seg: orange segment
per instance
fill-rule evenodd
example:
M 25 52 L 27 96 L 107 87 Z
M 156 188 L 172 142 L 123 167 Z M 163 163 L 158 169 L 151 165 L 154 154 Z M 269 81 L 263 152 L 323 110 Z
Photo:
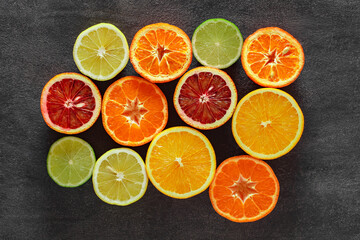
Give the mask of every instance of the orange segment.
M 232 122 L 232 130 L 235 140 L 242 149 L 250 155 L 262 159 L 275 159 L 289 152 L 297 143 L 302 135 L 304 124 L 304 118 L 301 110 L 297 103 L 290 95 L 283 91 L 277 89 L 267 88 L 263 88 L 254 91 L 246 95 L 239 103 L 235 111 Z
M 166 130 L 157 135 L 151 143 L 148 150 L 146 158 L 146 169 L 150 180 L 157 189 L 168 196 L 176 198 L 188 198 L 200 193 L 206 189 L 210 184 L 214 176 L 216 165 L 215 153 L 210 142 L 203 134 L 196 130 L 188 127 L 174 127 Z
M 168 110 L 166 98 L 160 89 L 156 85 L 141 78 L 133 76 L 129 76 L 120 79 L 113 83 L 105 92 L 102 107 L 103 124 L 106 131 L 117 143 L 128 146 L 137 146 L 142 145 L 152 140 L 154 136 L 163 130 L 167 122 L 168 116 Z
M 230 157 L 222 162 L 216 171 L 214 179 L 209 188 L 209 194 L 211 202 L 216 212 L 222 216 L 234 222 L 250 222 L 258 220 L 269 214 L 274 208 L 277 202 L 280 190 L 279 183 L 274 173 L 269 165 L 262 161 L 247 155 Z
M 192 59 L 192 49 L 190 40 L 186 33 L 179 28 L 175 26 L 164 23 L 157 23 L 146 26 L 138 31 L 134 37 L 130 49 L 130 59 L 136 71 L 145 78 L 153 82 L 167 82 L 175 79 L 181 76 L 189 67 Z
M 288 85 L 297 79 L 304 65 L 304 53 L 301 44 L 291 35 L 282 29 L 275 27 L 267 27 L 258 30 L 247 38 L 244 43 L 241 55 L 241 59 L 243 67 L 247 75 L 256 83 L 262 86 L 267 87 L 280 88 Z

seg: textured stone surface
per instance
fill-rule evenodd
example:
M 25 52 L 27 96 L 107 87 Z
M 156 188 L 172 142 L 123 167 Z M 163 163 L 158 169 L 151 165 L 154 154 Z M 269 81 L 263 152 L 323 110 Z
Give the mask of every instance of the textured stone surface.
M 0 239 L 281 239 L 360 239 L 360 164 L 359 157 L 360 123 L 360 85 L 359 80 L 360 52 L 360 3 L 354 0 L 296 1 L 180 1 L 131 1 L 112 0 L 79 2 L 70 0 L 58 1 L 19 0 L 15 1 L 1 1 L 0 6 L 1 112 L 0 225 Z M 48 128 L 42 119 L 39 102 L 42 88 L 51 77 L 65 71 L 78 71 L 72 58 L 72 48 L 78 34 L 89 26 L 101 22 L 110 22 L 119 27 L 130 42 L 137 30 L 146 25 L 157 22 L 165 22 L 179 26 L 191 37 L 194 30 L 205 19 L 222 17 L 236 23 L 245 38 L 260 27 L 277 26 L 291 33 L 303 46 L 305 54 L 305 66 L 299 78 L 284 90 L 294 96 L 303 110 L 305 118 L 305 127 L 302 139 L 290 153 L 274 161 L 268 161 L 278 177 L 281 188 L 278 204 L 271 214 L 258 222 L 242 224 L 233 223 L 219 216 L 212 208 L 207 191 L 195 197 L 185 200 L 172 199 L 160 193 L 150 183 L 144 198 L 128 207 L 118 207 L 105 204 L 94 194 L 91 181 L 78 188 L 70 189 L 58 187 L 49 177 L 46 170 L 46 158 L 49 146 L 63 135 Z M 204 132 L 212 142 L 216 152 L 218 164 L 228 157 L 245 153 L 236 145 L 232 136 L 230 122 L 217 129 Z M 97 157 L 112 148 L 120 147 L 105 133 L 100 118 L 91 129 L 78 135 L 93 146 Z M 239 99 L 252 90 L 259 88 L 247 77 L 239 61 L 225 71 L 236 81 Z M 172 95 L 177 81 L 159 85 L 168 98 L 170 115 L 167 127 L 185 125 L 177 115 L 172 104 Z M 137 75 L 130 63 L 114 80 L 96 83 L 102 94 L 113 81 L 126 75 Z M 144 159 L 148 145 L 134 148 Z M 191 68 L 199 65 L 194 58 Z

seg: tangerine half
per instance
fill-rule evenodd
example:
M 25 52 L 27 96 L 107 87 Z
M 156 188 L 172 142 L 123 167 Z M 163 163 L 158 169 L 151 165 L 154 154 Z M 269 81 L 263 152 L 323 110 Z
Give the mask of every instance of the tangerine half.
M 304 66 L 304 53 L 301 44 L 291 35 L 287 32 L 277 27 L 266 27 L 258 30 L 246 39 L 243 46 L 241 56 L 241 61 L 244 69 L 249 78 L 259 85 L 265 87 L 280 88 L 289 85 L 297 79 Z
M 192 57 L 192 52 L 191 41 L 185 32 L 178 27 L 165 23 L 156 23 L 144 27 L 137 32 L 134 37 L 130 47 L 130 60 L 136 72 L 149 81 L 156 83 L 168 82 L 178 78 L 185 73 L 191 63 Z
M 163 130 L 168 120 L 168 107 L 166 97 L 158 86 L 142 78 L 134 76 L 128 76 L 120 79 L 111 84 L 106 91 L 103 98 L 102 111 L 102 118 L 104 127 L 107 133 L 119 144 L 127 146 L 140 146 L 152 140 L 154 136 Z
M 278 180 L 270 166 L 263 161 L 247 155 L 242 155 L 229 158 L 222 162 L 217 169 L 215 175 L 214 179 L 209 188 L 209 194 L 212 205 L 216 212 L 222 216 L 234 222 L 250 222 L 258 220 L 269 214 L 274 208 L 278 199 L 280 188 Z

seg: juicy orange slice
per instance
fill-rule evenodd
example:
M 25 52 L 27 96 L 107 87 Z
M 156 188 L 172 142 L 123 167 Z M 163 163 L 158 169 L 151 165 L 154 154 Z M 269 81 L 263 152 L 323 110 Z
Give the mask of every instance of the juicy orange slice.
M 173 127 L 166 130 L 157 135 L 151 143 L 148 150 L 146 158 L 146 168 L 148 176 L 153 185 L 161 192 L 168 196 L 175 198 L 188 198 L 196 195 L 204 191 L 210 184 L 215 174 L 216 162 L 215 153 L 211 144 L 205 135 L 194 129 L 187 127 Z
M 154 136 L 163 130 L 167 122 L 168 116 L 168 107 L 166 98 L 158 86 L 139 77 L 129 76 L 118 80 L 109 86 L 104 95 L 102 107 L 102 118 L 104 127 L 108 134 L 119 144 L 127 146 L 140 146 L 152 140 Z
M 216 212 L 222 216 L 234 222 L 250 222 L 258 220 L 269 214 L 274 208 L 278 199 L 280 188 L 278 180 L 270 166 L 263 161 L 246 155 L 229 158 L 222 162 L 216 171 L 215 177 L 209 189 L 209 194 L 211 202 Z
M 133 65 L 135 70 L 143 77 L 155 83 L 168 82 L 181 76 L 189 68 L 192 58 L 192 49 L 190 39 L 183 30 L 175 26 L 164 23 L 157 23 L 146 26 L 138 31 L 134 37 L 130 47 L 130 60 Z
M 277 27 L 267 27 L 258 30 L 247 38 L 244 43 L 241 55 L 241 61 L 246 74 L 256 83 L 264 87 L 280 88 L 288 85 L 295 81 L 302 70 L 304 63 L 304 53 L 301 44 L 291 35 L 287 32 Z
M 287 153 L 294 148 L 302 135 L 304 124 L 304 118 L 301 110 L 294 98 L 282 90 L 270 88 L 262 88 L 251 92 L 241 99 L 236 108 L 232 121 L 232 129 L 233 135 L 236 141 L 241 148 L 250 155 L 262 159 L 275 159 Z

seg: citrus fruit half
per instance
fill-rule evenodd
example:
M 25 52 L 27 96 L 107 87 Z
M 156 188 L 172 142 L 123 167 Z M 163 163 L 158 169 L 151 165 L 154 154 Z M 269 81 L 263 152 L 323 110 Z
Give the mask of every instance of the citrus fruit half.
M 239 59 L 241 52 L 243 41 L 242 36 L 237 26 L 231 22 L 227 20 L 219 18 L 207 20 L 198 26 L 195 30 L 192 39 L 192 46 L 195 58 L 203 65 L 217 68 L 221 69 L 229 67 L 233 64 Z
M 270 166 L 263 161 L 246 155 L 232 157 L 223 161 L 217 169 L 214 179 L 209 189 L 209 194 L 212 205 L 216 212 L 222 216 L 234 222 L 250 222 L 258 220 L 269 214 L 274 208 L 278 199 L 280 188 L 278 180 Z
M 139 146 L 151 141 L 157 133 L 161 132 L 165 128 L 168 118 L 168 107 L 166 98 L 159 87 L 152 83 L 142 78 L 133 76 L 127 76 L 116 81 L 108 87 L 103 97 L 102 110 L 102 118 L 104 127 L 107 133 L 111 136 L 113 140 L 122 145 L 131 146 Z
M 193 127 L 200 129 L 213 129 L 222 125 L 230 119 L 235 109 L 237 102 L 237 91 L 234 83 L 230 77 L 223 71 L 215 68 L 207 67 L 199 67 L 189 71 L 181 77 L 175 90 L 173 99 L 175 108 L 179 116 L 188 124 Z
M 154 138 L 149 147 L 146 158 L 146 168 L 148 176 L 153 185 L 161 192 L 170 197 L 183 199 L 194 196 L 204 191 L 210 184 L 214 176 L 216 165 L 216 159 L 214 150 L 210 142 L 205 135 L 194 129 L 187 127 L 173 127 L 163 131 Z
M 184 31 L 177 27 L 166 23 L 157 23 L 155 24 L 147 25 L 138 31 L 133 38 L 130 48 L 130 60 L 135 70 L 143 77 L 155 83 L 168 82 L 180 77 L 181 75 L 185 73 L 191 63 L 192 57 L 192 52 L 191 43 L 189 38 Z
M 79 186 L 83 184 L 91 177 L 96 158 L 92 147 L 85 141 L 77 137 L 69 136 L 60 139 L 54 142 L 50 148 L 47 159 L 47 170 L 50 177 L 59 185 L 63 187 L 75 187 Z
M 101 23 L 88 28 L 79 34 L 76 40 L 73 50 L 73 58 L 79 70 L 84 74 L 96 80 L 103 81 L 108 80 L 113 78 L 124 69 L 129 59 L 129 47 L 126 39 L 123 33 L 118 28 L 111 24 L 107 23 Z
M 251 92 L 241 99 L 236 108 L 232 121 L 232 129 L 233 135 L 237 143 L 245 152 L 254 157 L 262 159 L 275 159 L 289 152 L 298 142 L 302 134 L 304 126 L 304 118 L 301 110 L 294 98 L 282 90 L 270 88 L 262 88 Z
M 125 148 L 119 148 L 115 149 L 111 149 L 100 157 L 96 163 L 93 172 L 93 185 L 95 193 L 100 199 L 109 204 L 124 206 L 135 202 L 141 198 L 145 194 L 148 183 L 148 179 L 146 174 L 145 165 L 140 155 L 131 149 Z
M 40 102 L 42 115 L 47 125 L 56 131 L 67 134 L 76 134 L 85 131 L 93 125 L 99 116 L 101 107 L 101 96 L 99 91 L 95 84 L 88 78 L 78 73 L 63 73 L 55 76 L 47 83 L 43 89 Z
M 287 32 L 277 27 L 266 27 L 258 30 L 246 39 L 243 46 L 241 56 L 241 61 L 244 69 L 249 78 L 259 85 L 266 87 L 280 88 L 288 85 L 295 81 L 302 70 L 304 63 L 304 53 L 301 44 L 291 35 Z

